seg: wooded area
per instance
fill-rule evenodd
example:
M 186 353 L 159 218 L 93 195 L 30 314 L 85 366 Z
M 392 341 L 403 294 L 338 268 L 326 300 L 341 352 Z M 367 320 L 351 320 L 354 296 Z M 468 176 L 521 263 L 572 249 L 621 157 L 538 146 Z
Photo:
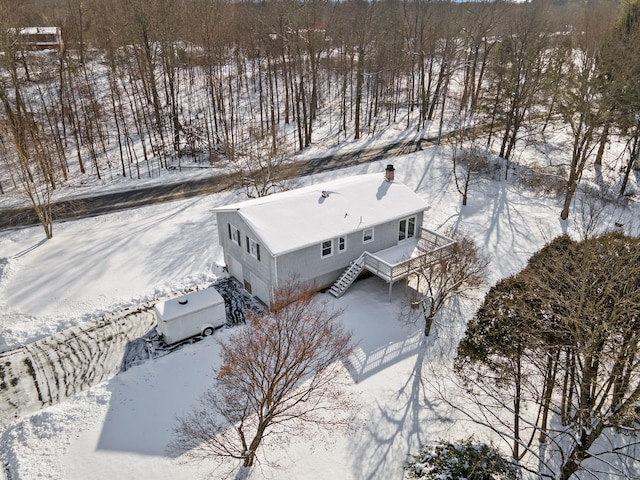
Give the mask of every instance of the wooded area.
M 511 455 L 526 471 L 535 472 L 538 478 L 568 480 L 581 470 L 593 478 L 637 478 L 637 456 L 634 449 L 638 445 L 640 384 L 638 362 L 640 306 L 640 273 L 637 267 L 640 257 L 640 239 L 613 232 L 578 242 L 567 236 L 558 237 L 531 257 L 525 269 L 515 275 L 502 280 L 489 291 L 458 346 L 456 369 L 473 404 L 482 412 L 473 419 L 492 430 L 511 446 Z
M 21 0 L 0 0 L 0 139 L 0 193 L 15 187 L 25 191 L 46 226 L 51 221 L 47 206 L 53 191 L 74 172 L 106 179 L 119 175 L 134 178 L 157 176 L 166 168 L 180 168 L 189 161 L 208 166 L 230 161 L 238 171 L 269 170 L 274 163 L 313 144 L 331 144 L 372 136 L 388 125 L 401 123 L 417 132 L 433 121 L 441 131 L 475 125 L 460 136 L 461 143 L 479 138 L 506 162 L 505 176 L 519 141 L 557 121 L 569 127 L 574 140 L 566 162 L 563 218 L 567 218 L 572 199 L 587 163 L 601 164 L 606 144 L 613 137 L 627 144 L 626 156 L 607 166 L 621 176 L 619 195 L 623 195 L 640 150 L 640 94 L 639 3 L 598 0 L 582 3 L 522 3 L 488 2 L 458 3 L 419 0 L 230 2 L 219 0 Z M 32 52 L 10 30 L 25 26 L 61 26 L 64 44 L 60 51 Z

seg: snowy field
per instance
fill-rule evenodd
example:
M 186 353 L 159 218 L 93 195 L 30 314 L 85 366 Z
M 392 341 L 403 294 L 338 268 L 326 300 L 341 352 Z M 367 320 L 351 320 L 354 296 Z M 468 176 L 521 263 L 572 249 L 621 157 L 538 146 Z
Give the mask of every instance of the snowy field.
M 240 191 L 164 204 L 54 225 L 54 239 L 45 242 L 40 226 L 0 233 L 0 350 L 11 348 L 118 310 L 216 280 L 221 274 L 222 255 L 212 208 L 242 199 Z M 459 419 L 422 380 L 433 372 L 446 372 L 466 322 L 482 299 L 482 291 L 476 300 L 454 305 L 439 318 L 433 335 L 423 342 L 420 325 L 407 325 L 400 315 L 406 302 L 404 289 L 398 284 L 389 303 L 385 282 L 374 277 L 355 283 L 341 299 L 326 298 L 337 307 L 347 309 L 341 320 L 352 330 L 358 345 L 348 369 L 360 407 L 352 432 L 293 439 L 289 445 L 269 445 L 261 453 L 262 463 L 252 471 L 251 479 L 403 479 L 402 464 L 421 444 L 441 438 L 462 439 L 474 432 L 474 426 Z M 234 330 L 228 329 L 167 355 L 134 367 L 62 403 L 13 421 L 3 434 L 0 453 L 6 476 L 13 480 L 58 479 L 137 479 L 218 478 L 213 464 L 189 465 L 165 453 L 177 415 L 187 412 L 212 382 L 219 359 L 220 344 Z M 568 223 L 560 221 L 561 198 L 526 191 L 518 182 L 501 180 L 499 174 L 479 176 L 472 184 L 468 206 L 462 207 L 452 174 L 449 148 L 433 148 L 403 157 L 301 179 L 299 185 L 332 179 L 338 176 L 382 172 L 386 163 L 395 164 L 396 179 L 409 185 L 432 206 L 425 216 L 425 227 L 441 232 L 450 227 L 472 236 L 491 259 L 489 285 L 521 269 L 531 254 L 564 231 L 580 237 L 580 195 Z M 632 200 L 624 204 L 608 203 L 598 220 L 599 232 L 622 227 L 630 235 L 640 234 L 640 208 Z M 485 439 L 485 432 L 475 431 L 477 438 Z

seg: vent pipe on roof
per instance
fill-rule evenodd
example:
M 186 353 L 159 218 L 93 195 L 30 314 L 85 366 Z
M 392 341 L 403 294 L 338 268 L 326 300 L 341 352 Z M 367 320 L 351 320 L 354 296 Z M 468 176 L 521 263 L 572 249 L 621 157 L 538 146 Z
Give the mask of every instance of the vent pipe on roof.
M 385 179 L 389 182 L 393 181 L 394 179 L 394 172 L 395 170 L 393 165 L 392 164 L 388 164 L 386 167 L 385 174 Z

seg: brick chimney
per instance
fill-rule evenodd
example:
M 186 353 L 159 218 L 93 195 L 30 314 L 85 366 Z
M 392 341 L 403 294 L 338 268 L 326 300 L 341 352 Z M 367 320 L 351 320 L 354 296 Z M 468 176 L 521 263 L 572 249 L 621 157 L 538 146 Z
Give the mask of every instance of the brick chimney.
M 388 164 L 386 167 L 385 172 L 385 178 L 388 182 L 392 182 L 394 179 L 394 172 L 395 170 L 393 165 L 392 164 Z

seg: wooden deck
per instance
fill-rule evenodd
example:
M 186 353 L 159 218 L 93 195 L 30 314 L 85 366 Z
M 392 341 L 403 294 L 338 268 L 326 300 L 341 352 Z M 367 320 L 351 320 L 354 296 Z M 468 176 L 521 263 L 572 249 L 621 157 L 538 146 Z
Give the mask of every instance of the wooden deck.
M 430 264 L 452 255 L 452 246 L 456 243 L 449 238 L 427 229 L 419 229 L 415 238 L 403 242 L 395 246 L 373 253 L 365 251 L 355 260 L 351 264 L 336 281 L 328 291 L 333 295 L 339 298 L 358 277 L 361 271 L 365 269 L 389 283 L 389 297 L 391 297 L 393 284 Z
M 452 239 L 426 229 L 420 229 L 416 238 L 399 245 L 374 253 L 365 252 L 363 267 L 372 273 L 391 284 L 412 274 L 422 266 L 438 261 L 451 255 L 452 248 L 455 243 Z

